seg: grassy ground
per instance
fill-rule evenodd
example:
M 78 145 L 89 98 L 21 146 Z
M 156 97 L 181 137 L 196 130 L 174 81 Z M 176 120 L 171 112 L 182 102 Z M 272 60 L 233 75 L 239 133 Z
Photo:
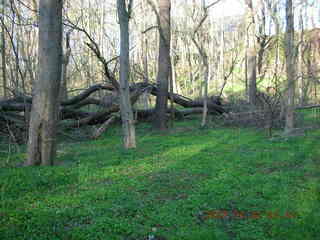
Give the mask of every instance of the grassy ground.
M 52 167 L 16 168 L 0 167 L 0 240 L 14 239 L 43 240 L 69 239 L 83 240 L 106 239 L 152 239 L 151 234 L 157 237 L 153 239 L 182 240 L 231 240 L 238 239 L 249 240 L 253 239 L 298 240 L 319 239 L 320 223 L 320 153 L 319 142 L 320 131 L 310 131 L 305 136 L 271 141 L 267 139 L 264 133 L 248 129 L 198 129 L 199 121 L 178 122 L 170 133 L 163 135 L 151 131 L 149 125 L 140 124 L 137 128 L 138 136 L 138 146 L 136 150 L 123 151 L 120 142 L 120 128 L 115 128 L 108 132 L 101 140 L 78 143 L 60 143 L 58 154 L 59 166 Z M 0 157 L 0 165 L 19 162 L 25 157 L 23 153 L 12 154 L 10 158 L 2 153 Z

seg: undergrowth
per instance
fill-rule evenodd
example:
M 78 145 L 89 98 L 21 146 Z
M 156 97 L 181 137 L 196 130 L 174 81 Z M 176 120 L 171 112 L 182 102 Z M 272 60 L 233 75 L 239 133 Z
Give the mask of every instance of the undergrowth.
M 78 240 L 111 239 L 153 239 L 184 240 L 236 240 L 266 239 L 283 240 L 318 239 L 320 228 L 319 188 L 320 166 L 319 130 L 307 132 L 305 136 L 270 141 L 263 132 L 251 129 L 229 128 L 218 129 L 212 128 L 198 129 L 199 121 L 190 120 L 174 123 L 174 127 L 166 135 L 152 131 L 148 124 L 138 124 L 137 129 L 137 149 L 127 151 L 123 150 L 120 142 L 121 130 L 118 126 L 109 130 L 100 140 L 80 142 L 61 141 L 58 146 L 57 167 L 7 167 L 25 160 L 25 148 L 8 157 L 3 152 L 0 156 L 0 240 L 16 239 L 40 240 L 73 239 Z

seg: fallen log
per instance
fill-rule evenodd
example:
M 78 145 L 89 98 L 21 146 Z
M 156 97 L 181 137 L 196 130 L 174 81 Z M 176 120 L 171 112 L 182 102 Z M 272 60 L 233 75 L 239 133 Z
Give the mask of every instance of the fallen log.
M 106 90 L 113 91 L 116 89 L 111 85 L 103 85 L 97 84 L 99 85 L 94 85 L 85 90 L 81 93 L 80 94 L 69 99 L 61 102 L 61 106 L 66 106 L 73 105 L 79 103 L 83 100 L 87 98 L 93 93 L 99 90 Z M 96 104 L 96 101 L 95 103 L 92 104 Z M 92 102 L 92 99 L 91 100 Z
M 100 101 L 92 98 L 88 99 L 89 96 L 95 92 L 99 90 L 106 90 L 113 91 L 114 87 L 111 85 L 105 85 L 97 84 L 99 85 L 94 85 L 85 90 L 81 93 L 67 100 L 61 102 L 60 105 L 62 106 L 66 106 L 75 105 L 76 109 L 86 105 L 93 104 L 98 105 L 102 105 L 104 104 Z M 0 101 L 0 110 L 7 111 L 24 111 L 26 105 L 31 105 L 32 103 L 32 97 L 28 96 L 23 96 L 21 95 L 8 100 Z
M 111 116 L 108 120 L 103 123 L 99 128 L 95 130 L 91 137 L 91 139 L 96 139 L 100 137 L 107 129 L 109 126 L 117 120 L 117 116 Z
M 25 124 L 26 123 L 25 120 L 24 116 L 18 115 L 20 114 L 12 113 L 8 113 L 0 112 L 0 120 L 1 120 L 7 123 L 14 124 L 20 127 L 26 127 Z
M 153 108 L 151 109 L 135 109 L 134 112 L 136 116 L 137 120 L 150 120 L 154 115 L 155 109 Z M 173 109 L 175 116 L 178 119 L 182 119 L 184 116 L 181 110 Z M 167 109 L 167 114 L 171 114 L 171 109 Z
M 107 110 L 91 114 L 86 117 L 82 118 L 70 123 L 66 123 L 60 122 L 60 124 L 58 125 L 68 128 L 77 128 L 81 127 L 85 125 L 94 125 L 98 124 L 103 123 L 108 116 L 112 113 L 119 111 L 120 109 L 118 105 L 114 105 Z
M 59 117 L 61 121 L 58 126 L 69 128 L 77 128 L 86 125 L 104 124 L 112 113 L 120 111 L 117 89 L 111 85 L 104 85 L 98 84 L 88 88 L 77 95 L 61 103 L 60 108 L 60 113 Z M 0 101 L 0 118 L 4 121 L 8 121 L 19 126 L 28 124 L 26 120 L 31 109 L 32 99 L 30 96 L 24 96 L 20 95 L 7 100 Z M 173 94 L 172 96 L 174 103 L 183 107 L 186 109 L 173 109 L 175 115 L 178 120 L 190 114 L 202 114 L 203 100 L 193 100 L 178 94 Z M 143 83 L 138 83 L 130 86 L 130 93 L 131 103 L 134 104 L 138 99 L 142 93 L 147 91 L 156 96 L 159 91 L 155 85 Z M 228 112 L 220 105 L 222 104 L 209 98 L 208 107 L 209 114 L 222 114 Z M 148 109 L 146 110 L 136 110 L 138 120 L 139 119 L 150 119 L 154 114 L 154 109 Z M 95 92 L 99 90 L 105 90 L 113 92 L 101 100 L 89 97 Z M 97 112 L 87 112 L 80 109 L 89 105 L 94 105 L 99 107 Z M 168 108 L 168 113 L 171 111 Z M 28 127 L 24 126 L 25 130 Z
M 320 105 L 310 105 L 306 106 L 300 106 L 295 108 L 295 110 L 299 110 L 308 109 L 320 108 Z
M 5 102 L 0 102 L 0 111 L 16 111 L 20 112 L 25 110 L 27 106 L 28 107 L 31 107 L 31 104 L 26 102 L 25 103 L 10 101 L 3 101 Z
M 76 109 L 66 108 L 62 108 L 60 111 L 60 120 L 73 119 L 77 120 L 88 117 L 92 115 L 92 113 L 81 111 L 77 111 Z
M 199 107 L 194 108 L 179 109 L 173 109 L 175 116 L 178 119 L 182 119 L 187 116 L 194 114 L 202 114 L 203 112 L 203 108 Z M 147 120 L 153 117 L 153 116 L 155 109 L 151 108 L 153 109 L 137 109 L 133 111 L 137 114 L 136 115 L 138 120 L 144 119 Z M 209 115 L 210 114 L 216 115 L 216 111 L 208 111 Z M 171 109 L 167 109 L 167 114 L 169 114 L 171 113 Z
M 98 99 L 92 98 L 88 98 L 86 99 L 85 99 L 79 102 L 72 106 L 73 109 L 78 109 L 89 105 L 93 105 L 103 107 L 105 106 L 104 102 Z
M 172 97 L 173 102 L 177 104 L 186 108 L 202 108 L 204 104 L 203 100 L 193 100 L 184 96 L 174 93 L 173 92 Z M 208 110 L 212 113 L 216 112 L 214 113 L 220 114 L 227 113 L 227 109 L 226 111 L 221 105 L 221 103 L 222 102 L 218 101 L 213 100 L 215 99 L 209 98 L 208 104 L 207 102 Z M 151 94 L 155 96 L 157 96 L 158 92 L 158 88 L 154 85 L 146 83 L 138 83 L 134 85 L 133 84 L 132 88 L 150 87 L 151 89 Z
M 66 127 L 69 128 L 75 128 L 80 127 L 86 125 L 94 125 L 104 123 L 110 114 L 116 112 L 120 111 L 120 107 L 118 103 L 114 103 L 107 107 L 107 109 L 100 112 L 95 113 L 91 114 L 72 123 L 65 124 L 61 123 L 61 125 Z M 143 92 L 147 91 L 149 87 L 145 87 L 147 88 L 138 88 L 132 91 L 131 90 L 130 97 L 131 103 L 133 104 L 137 101 L 139 97 Z

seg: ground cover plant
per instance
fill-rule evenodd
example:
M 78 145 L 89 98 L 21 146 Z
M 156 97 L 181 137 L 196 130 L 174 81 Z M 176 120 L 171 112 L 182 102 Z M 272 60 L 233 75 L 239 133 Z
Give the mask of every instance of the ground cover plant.
M 125 151 L 119 141 L 121 129 L 117 127 L 111 128 L 100 140 L 79 142 L 61 141 L 58 146 L 58 165 L 53 167 L 11 167 L 25 159 L 24 147 L 9 156 L 2 151 L 0 157 L 0 239 L 33 239 L 37 240 L 50 239 L 112 239 L 160 239 L 177 240 L 216 239 L 220 240 L 281 239 L 317 239 L 320 228 L 319 190 L 320 166 L 319 131 L 307 131 L 305 135 L 286 139 L 282 138 L 270 140 L 264 132 L 253 129 L 235 128 L 209 128 L 199 129 L 199 119 L 180 121 L 166 134 L 155 133 L 148 124 L 139 124 L 137 128 L 138 140 L 137 149 Z

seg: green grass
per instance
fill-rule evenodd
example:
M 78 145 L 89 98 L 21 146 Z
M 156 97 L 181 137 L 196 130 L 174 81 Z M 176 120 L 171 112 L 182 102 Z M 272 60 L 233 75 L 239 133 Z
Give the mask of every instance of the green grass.
M 297 119 L 301 121 L 300 125 L 307 126 L 320 126 L 320 109 L 318 108 L 313 108 L 315 109 L 310 109 L 300 110 L 296 112 L 300 113 L 300 120 L 299 118 Z
M 319 181 L 320 177 L 320 154 L 319 141 L 320 131 L 307 132 L 306 136 L 270 142 L 263 133 L 249 129 L 198 129 L 199 121 L 191 120 L 175 123 L 175 127 L 166 135 L 151 131 L 149 124 L 141 124 L 137 126 L 138 149 L 126 151 L 122 149 L 120 140 L 121 132 L 119 127 L 109 130 L 101 140 L 76 143 L 61 142 L 58 147 L 58 167 L 0 168 L 0 239 L 56 240 L 61 239 L 89 240 L 100 239 L 145 239 L 151 234 L 171 240 L 220 240 L 283 239 L 298 240 L 319 239 L 320 223 Z M 9 160 L 14 163 L 22 161 L 25 153 L 17 153 L 8 158 L 4 154 L 0 155 L 0 165 Z M 243 213 L 243 218 L 235 216 L 236 211 Z M 222 211 L 226 211 L 228 217 L 220 217 Z

